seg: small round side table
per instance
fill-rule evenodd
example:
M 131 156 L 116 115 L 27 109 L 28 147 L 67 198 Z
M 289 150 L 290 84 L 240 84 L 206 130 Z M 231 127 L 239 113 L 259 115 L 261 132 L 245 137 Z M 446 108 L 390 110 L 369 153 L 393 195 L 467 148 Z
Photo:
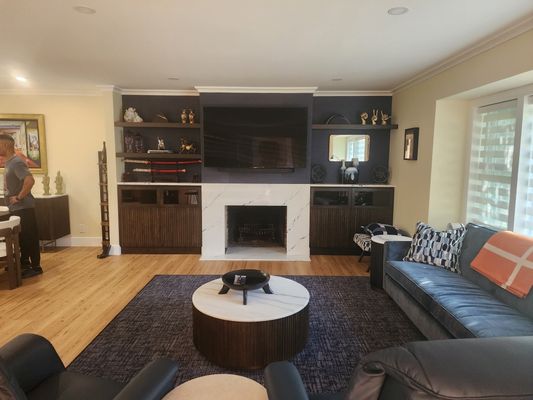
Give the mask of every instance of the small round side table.
M 376 235 L 371 238 L 372 243 L 371 248 L 370 275 L 370 282 L 372 287 L 382 289 L 383 287 L 383 278 L 384 256 L 383 258 L 384 243 L 388 241 L 412 241 L 412 237 L 397 235 Z
M 166 395 L 162 400 L 211 400 L 215 399 L 220 400 L 268 400 L 266 389 L 258 383 L 248 378 L 236 375 L 226 374 L 214 374 L 193 379 L 178 386 Z

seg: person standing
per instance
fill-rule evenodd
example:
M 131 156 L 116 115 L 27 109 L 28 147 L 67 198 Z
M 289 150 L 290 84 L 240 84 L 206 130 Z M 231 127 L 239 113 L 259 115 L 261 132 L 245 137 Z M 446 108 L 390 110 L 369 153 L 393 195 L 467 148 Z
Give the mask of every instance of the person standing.
M 40 252 L 38 230 L 35 211 L 35 200 L 31 192 L 33 186 L 35 181 L 25 162 L 15 154 L 15 142 L 12 136 L 7 134 L 0 134 L 0 156 L 4 157 L 5 161 L 4 174 L 4 199 L 12 215 L 20 216 L 21 226 L 20 240 L 22 277 L 25 278 L 41 274 L 43 271 L 40 265 Z

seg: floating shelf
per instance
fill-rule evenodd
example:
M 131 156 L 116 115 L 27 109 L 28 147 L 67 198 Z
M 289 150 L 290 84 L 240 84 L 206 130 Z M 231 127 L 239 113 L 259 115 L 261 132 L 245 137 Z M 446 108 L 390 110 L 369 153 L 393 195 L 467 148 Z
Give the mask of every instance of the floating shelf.
M 364 125 L 358 124 L 313 124 L 312 127 L 313 130 L 389 130 L 398 128 L 398 124 L 388 125 L 374 125 L 368 124 Z
M 188 124 L 169 122 L 166 123 L 162 122 L 144 122 L 136 123 L 130 122 L 116 121 L 114 125 L 117 127 L 140 128 L 155 128 L 188 129 L 200 129 L 200 123 Z
M 147 160 L 152 159 L 201 159 L 201 154 L 190 154 L 168 153 L 116 153 L 116 156 L 121 158 L 138 159 L 143 159 Z

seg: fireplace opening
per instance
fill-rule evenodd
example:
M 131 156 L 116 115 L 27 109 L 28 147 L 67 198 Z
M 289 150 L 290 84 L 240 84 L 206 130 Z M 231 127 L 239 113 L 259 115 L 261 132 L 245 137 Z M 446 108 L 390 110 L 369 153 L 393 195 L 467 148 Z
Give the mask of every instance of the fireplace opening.
M 287 206 L 226 206 L 227 218 L 226 234 L 227 242 L 227 248 L 236 247 L 279 247 L 286 248 L 286 224 Z

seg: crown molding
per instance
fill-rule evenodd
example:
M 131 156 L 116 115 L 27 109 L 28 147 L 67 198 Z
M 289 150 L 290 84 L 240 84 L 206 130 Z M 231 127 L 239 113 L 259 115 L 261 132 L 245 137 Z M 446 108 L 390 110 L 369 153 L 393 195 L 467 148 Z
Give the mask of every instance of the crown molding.
M 122 94 L 123 90 L 123 89 L 117 86 L 113 85 L 96 85 L 97 88 L 102 92 L 114 92 L 112 93 Z
M 199 96 L 199 93 L 195 90 L 176 90 L 154 89 L 156 90 L 148 89 L 121 89 L 121 93 L 124 95 L 136 95 L 159 96 Z
M 101 96 L 101 91 L 93 89 L 78 90 L 66 89 L 49 90 L 45 89 L 0 89 L 0 95 L 15 95 L 19 96 L 23 95 L 30 96 Z
M 315 93 L 318 87 L 242 87 L 220 86 L 195 86 L 195 89 L 200 93 L 289 93 L 293 94 L 302 93 Z
M 347 97 L 368 96 L 392 96 L 392 92 L 388 90 L 368 91 L 345 91 L 339 90 L 341 91 L 316 91 L 314 94 L 315 97 L 341 97 L 345 96 Z
M 441 62 L 425 70 L 400 84 L 392 89 L 392 93 L 394 94 L 413 86 L 445 71 L 472 58 L 520 35 L 528 31 L 533 29 L 533 15 L 530 15 L 521 21 L 499 31 L 485 38 L 466 49 L 453 55 Z

